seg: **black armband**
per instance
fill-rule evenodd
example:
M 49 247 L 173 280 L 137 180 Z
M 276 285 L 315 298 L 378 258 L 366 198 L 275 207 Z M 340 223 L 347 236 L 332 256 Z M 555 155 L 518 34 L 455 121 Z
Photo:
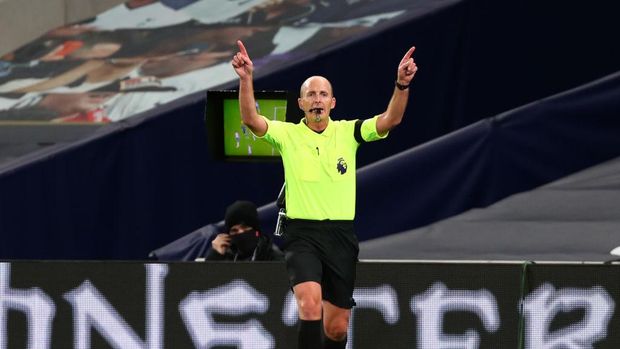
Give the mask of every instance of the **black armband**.
M 361 128 L 363 121 L 364 120 L 358 120 L 355 122 L 354 131 L 354 137 L 358 144 L 366 143 L 361 134 Z

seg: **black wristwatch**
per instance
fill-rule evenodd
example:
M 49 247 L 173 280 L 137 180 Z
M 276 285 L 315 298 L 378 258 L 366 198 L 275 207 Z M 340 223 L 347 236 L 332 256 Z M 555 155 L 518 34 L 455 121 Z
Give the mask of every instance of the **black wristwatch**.
M 405 90 L 410 87 L 408 86 L 410 85 L 404 85 L 400 84 L 396 79 L 395 84 L 395 86 L 400 90 Z

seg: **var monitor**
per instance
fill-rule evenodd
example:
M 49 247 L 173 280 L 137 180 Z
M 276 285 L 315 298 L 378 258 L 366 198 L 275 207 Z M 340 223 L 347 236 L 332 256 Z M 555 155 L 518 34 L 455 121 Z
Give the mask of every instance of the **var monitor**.
M 257 137 L 242 122 L 237 90 L 219 90 L 217 91 L 207 91 L 205 117 L 210 152 L 215 159 L 222 160 L 240 161 L 255 160 L 273 160 L 281 158 L 278 152 L 272 145 Z M 258 113 L 272 120 L 298 122 L 301 117 L 295 96 L 291 96 L 287 91 L 255 91 L 255 107 Z

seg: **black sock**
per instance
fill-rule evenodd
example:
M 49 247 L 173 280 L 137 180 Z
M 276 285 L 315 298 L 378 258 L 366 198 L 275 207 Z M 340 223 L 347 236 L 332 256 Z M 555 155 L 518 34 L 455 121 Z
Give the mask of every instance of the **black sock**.
M 322 349 L 322 324 L 321 320 L 300 320 L 298 332 L 298 349 Z
M 326 349 L 345 349 L 346 347 L 347 339 L 345 338 L 344 340 L 340 341 L 335 341 L 325 336 L 324 340 L 324 344 L 323 348 Z

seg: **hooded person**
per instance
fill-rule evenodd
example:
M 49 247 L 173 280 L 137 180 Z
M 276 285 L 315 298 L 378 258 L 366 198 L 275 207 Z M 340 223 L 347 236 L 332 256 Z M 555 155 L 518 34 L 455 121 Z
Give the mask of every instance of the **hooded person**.
M 283 260 L 283 253 L 273 243 L 271 237 L 261 232 L 257 209 L 255 204 L 249 201 L 237 201 L 227 207 L 225 214 L 225 231 L 217 235 L 213 241 L 205 259 L 213 261 L 258 261 Z

